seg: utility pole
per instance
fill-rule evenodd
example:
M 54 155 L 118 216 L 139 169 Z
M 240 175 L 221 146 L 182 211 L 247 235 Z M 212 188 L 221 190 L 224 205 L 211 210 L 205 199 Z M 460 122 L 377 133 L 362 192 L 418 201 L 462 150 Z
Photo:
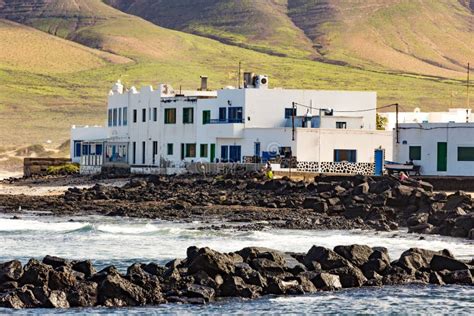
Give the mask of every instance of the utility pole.
M 399 104 L 397 103 L 393 104 L 396 106 L 396 143 L 399 144 Z
M 241 61 L 239 61 L 238 74 L 238 88 L 241 89 Z
M 292 102 L 292 141 L 295 141 L 295 111 L 296 113 L 295 108 L 296 110 L 295 104 L 296 106 L 295 102 Z
M 469 108 L 470 106 L 470 90 L 469 92 L 470 84 L 470 63 L 468 63 L 467 66 L 467 104 L 466 108 Z

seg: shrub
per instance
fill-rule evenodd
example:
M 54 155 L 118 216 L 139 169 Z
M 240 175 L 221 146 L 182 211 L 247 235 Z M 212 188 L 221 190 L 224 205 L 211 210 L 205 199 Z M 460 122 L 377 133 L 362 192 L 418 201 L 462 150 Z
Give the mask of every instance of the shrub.
M 72 163 L 69 163 L 57 166 L 52 166 L 48 167 L 47 172 L 48 174 L 53 175 L 67 175 L 79 173 L 80 168 L 78 164 Z

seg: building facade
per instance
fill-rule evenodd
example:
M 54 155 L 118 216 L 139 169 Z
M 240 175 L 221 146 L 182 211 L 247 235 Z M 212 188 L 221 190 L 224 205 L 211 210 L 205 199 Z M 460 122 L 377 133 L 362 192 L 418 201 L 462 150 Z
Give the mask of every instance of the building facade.
M 215 91 L 207 91 L 207 78 L 202 77 L 201 88 L 195 91 L 174 91 L 171 86 L 162 84 L 156 90 L 151 87 L 144 87 L 139 91 L 133 87 L 126 91 L 119 81 L 113 87 L 108 96 L 107 126 L 102 128 L 72 128 L 71 155 L 75 161 L 81 162 L 81 170 L 97 171 L 103 165 L 126 165 L 139 172 L 162 172 L 173 173 L 194 162 L 213 163 L 251 163 L 288 158 L 297 162 L 298 168 L 305 171 L 322 171 L 331 172 L 367 170 L 373 168 L 375 148 L 384 148 L 387 159 L 392 159 L 392 131 L 376 131 L 376 92 L 370 92 L 269 89 L 268 77 L 245 74 L 244 88 L 236 89 L 231 87 Z M 98 161 L 95 156 L 101 156 L 103 161 Z
M 419 124 L 399 124 L 399 144 L 394 139 L 394 159 L 398 162 L 403 162 L 412 161 L 414 164 L 422 166 L 420 171 L 422 175 L 454 176 L 474 176 L 474 123 L 423 123 Z

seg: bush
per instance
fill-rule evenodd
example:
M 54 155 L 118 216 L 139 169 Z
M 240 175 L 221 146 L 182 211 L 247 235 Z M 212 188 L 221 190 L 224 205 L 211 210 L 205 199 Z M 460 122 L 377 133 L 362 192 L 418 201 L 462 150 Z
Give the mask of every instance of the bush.
M 79 173 L 80 168 L 78 164 L 72 163 L 68 163 L 62 165 L 56 166 L 52 166 L 48 167 L 47 172 L 50 175 L 67 175 Z

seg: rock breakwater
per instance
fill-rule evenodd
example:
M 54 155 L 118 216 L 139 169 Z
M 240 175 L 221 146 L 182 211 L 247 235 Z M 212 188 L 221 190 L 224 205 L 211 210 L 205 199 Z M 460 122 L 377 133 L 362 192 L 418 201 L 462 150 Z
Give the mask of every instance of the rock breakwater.
M 402 285 L 411 284 L 432 284 L 439 285 L 452 284 L 473 285 L 474 262 L 465 262 L 455 259 L 448 250 L 434 251 L 416 248 L 407 249 L 397 260 L 392 261 L 384 247 L 371 247 L 363 245 L 346 245 L 331 249 L 314 246 L 306 253 L 287 253 L 260 247 L 248 247 L 236 252 L 221 253 L 209 248 L 189 247 L 185 259 L 175 259 L 162 266 L 155 263 L 134 263 L 123 274 L 112 265 L 97 272 L 91 261 L 72 261 L 47 255 L 42 261 L 31 259 L 25 266 L 15 260 L 0 264 L 0 307 L 13 308 L 58 308 L 103 306 L 115 307 L 155 305 L 166 303 L 206 304 L 218 299 L 233 297 L 252 299 L 265 295 L 299 295 L 366 286 Z

